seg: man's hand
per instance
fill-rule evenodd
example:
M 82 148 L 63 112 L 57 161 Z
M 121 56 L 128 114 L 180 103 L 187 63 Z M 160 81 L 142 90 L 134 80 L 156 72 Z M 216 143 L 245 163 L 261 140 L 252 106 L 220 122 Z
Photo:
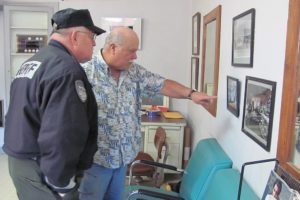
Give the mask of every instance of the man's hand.
M 211 106 L 210 105 L 214 99 L 217 99 L 217 96 L 210 96 L 204 93 L 200 92 L 193 92 L 191 95 L 191 100 L 195 103 L 201 105 L 207 109 Z

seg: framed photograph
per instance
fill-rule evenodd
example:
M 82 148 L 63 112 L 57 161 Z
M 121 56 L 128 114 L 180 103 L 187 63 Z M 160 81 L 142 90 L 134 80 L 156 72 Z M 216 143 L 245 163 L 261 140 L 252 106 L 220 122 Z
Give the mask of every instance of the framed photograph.
M 288 185 L 288 180 L 293 181 L 293 178 L 291 177 L 287 177 L 290 175 L 286 172 L 284 171 L 283 173 L 288 176 L 286 177 L 282 177 L 277 174 L 274 170 L 271 170 L 271 172 L 269 176 L 269 178 L 262 197 L 263 200 L 276 199 L 289 200 L 296 199 L 298 198 L 294 198 L 295 196 L 294 190 Z
M 251 9 L 233 18 L 232 35 L 232 65 L 234 66 L 245 67 L 253 67 L 253 60 L 254 40 L 255 18 L 255 9 Z
M 242 131 L 267 151 L 270 151 L 270 147 L 272 134 L 272 128 L 274 108 L 275 97 L 276 89 L 276 82 L 271 81 L 252 77 L 246 76 L 246 78 L 244 104 L 243 114 Z
M 237 117 L 239 117 L 239 113 L 240 109 L 239 110 L 240 104 L 240 82 L 238 79 L 228 76 L 227 77 L 227 109 Z
M 214 88 L 214 83 L 205 83 L 205 90 L 204 90 L 207 95 L 212 96 L 213 96 Z
M 191 60 L 191 88 L 197 90 L 198 90 L 198 85 L 199 81 L 198 83 L 199 75 L 199 58 L 197 57 L 192 57 Z
M 0 127 L 4 127 L 4 101 L 2 100 L 0 100 Z
M 192 20 L 192 54 L 195 55 L 199 55 L 200 43 L 200 29 L 201 15 L 198 11 L 197 13 L 193 15 Z
M 139 38 L 139 49 L 141 49 L 142 39 L 141 35 L 142 29 L 142 19 L 140 18 L 131 18 L 113 17 L 102 17 L 100 23 L 100 27 L 105 30 L 106 30 L 106 33 L 104 34 L 107 34 L 113 30 L 115 28 L 125 26 L 130 28 L 134 30 L 137 34 Z M 106 38 L 104 37 L 98 37 L 101 38 Z M 104 41 L 102 41 L 103 43 L 104 45 Z

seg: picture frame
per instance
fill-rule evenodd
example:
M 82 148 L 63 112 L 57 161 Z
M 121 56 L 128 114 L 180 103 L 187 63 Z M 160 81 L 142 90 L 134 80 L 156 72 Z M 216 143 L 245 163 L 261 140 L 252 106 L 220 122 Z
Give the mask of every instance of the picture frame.
M 212 96 L 213 96 L 214 88 L 214 83 L 206 83 L 205 86 L 205 90 L 204 90 L 207 95 Z
M 135 17 L 131 18 L 127 17 L 102 17 L 100 20 L 100 27 L 106 31 L 107 32 L 103 34 L 105 35 L 111 32 L 114 28 L 121 27 L 128 27 L 135 31 L 137 33 L 139 40 L 139 45 L 138 49 L 141 50 L 142 46 L 142 19 L 140 18 Z M 103 41 L 99 42 L 104 44 L 104 38 L 106 37 L 98 37 L 103 40 Z
M 195 90 L 198 90 L 199 86 L 198 88 L 199 80 L 198 82 L 199 78 L 199 58 L 197 57 L 192 57 L 191 60 L 191 88 Z
M 198 12 L 194 14 L 192 18 L 192 54 L 195 55 L 199 55 L 200 51 L 200 32 L 201 18 L 201 14 Z
M 273 116 L 276 90 L 276 82 L 271 81 L 254 77 L 246 76 L 244 104 L 243 112 L 242 131 L 267 151 L 270 151 L 270 147 L 272 135 Z
M 229 76 L 227 76 L 227 108 L 231 113 L 237 117 L 239 117 L 240 109 L 240 81 L 236 78 Z
M 0 100 L 0 127 L 4 127 L 4 100 Z
M 290 176 L 286 171 L 282 171 L 283 174 L 279 175 L 279 173 L 277 174 L 275 170 L 271 170 L 263 195 L 261 199 L 265 200 L 270 199 L 277 199 L 273 196 L 276 195 L 278 196 L 278 199 L 284 199 L 288 200 L 297 199 L 293 197 L 297 196 L 296 195 L 296 190 L 292 189 L 289 185 L 290 182 L 291 184 L 294 180 L 294 178 L 292 177 L 288 177 Z
M 253 67 L 253 60 L 254 44 L 254 40 L 255 18 L 255 9 L 251 8 L 253 9 L 248 10 L 233 18 L 232 33 L 232 66 L 243 67 Z

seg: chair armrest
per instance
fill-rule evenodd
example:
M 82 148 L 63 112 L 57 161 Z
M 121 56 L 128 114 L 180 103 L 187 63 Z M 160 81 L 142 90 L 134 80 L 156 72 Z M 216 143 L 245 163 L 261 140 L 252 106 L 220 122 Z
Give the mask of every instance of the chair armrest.
M 134 190 L 129 194 L 128 199 L 129 199 L 135 195 L 141 195 L 151 197 L 158 198 L 166 200 L 185 200 L 181 197 L 175 196 L 167 194 L 156 192 L 148 190 L 142 189 L 136 189 L 138 190 Z
M 176 171 L 182 173 L 185 171 L 183 170 L 171 165 L 160 163 L 147 160 L 136 160 L 133 162 L 132 163 L 130 167 L 130 177 L 132 173 L 132 169 L 133 169 L 135 165 L 140 164 L 148 165 L 162 168 L 171 170 Z
M 147 160 L 138 160 L 141 161 L 136 163 L 139 163 L 149 165 L 157 167 L 161 167 L 162 168 L 171 170 L 175 171 L 182 172 L 182 170 L 177 168 L 174 166 L 166 164 L 155 162 Z

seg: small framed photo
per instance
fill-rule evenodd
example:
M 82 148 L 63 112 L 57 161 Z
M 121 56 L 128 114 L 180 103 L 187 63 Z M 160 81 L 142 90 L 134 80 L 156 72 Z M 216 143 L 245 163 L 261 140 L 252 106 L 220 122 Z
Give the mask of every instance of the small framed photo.
M 243 114 L 242 131 L 267 151 L 270 151 L 270 147 L 272 134 L 272 129 L 273 119 L 274 107 L 276 88 L 276 82 L 271 81 L 247 76 L 246 77 L 244 105 Z
M 192 20 L 192 54 L 195 55 L 199 55 L 200 43 L 200 25 L 201 15 L 198 11 L 197 13 L 193 15 Z
M 255 18 L 255 9 L 251 9 L 233 18 L 232 35 L 232 66 L 245 67 L 253 67 L 253 62 L 254 40 Z
M 290 183 L 292 187 L 293 185 L 291 182 L 293 182 L 294 178 L 293 177 L 289 177 L 290 175 L 286 171 L 282 171 L 282 174 L 280 175 L 275 172 L 277 171 L 271 170 L 267 184 L 264 191 L 262 199 L 265 200 L 279 199 L 286 200 L 291 199 L 295 199 L 295 191 L 287 184 Z M 296 184 L 295 185 L 298 185 L 298 181 L 295 181 Z
M 227 77 L 227 109 L 237 117 L 239 117 L 239 116 L 240 108 L 239 110 L 240 104 L 240 82 L 238 79 L 228 76 Z
M 2 100 L 0 100 L 0 127 L 4 127 L 4 101 Z
M 195 90 L 198 90 L 198 86 L 199 72 L 199 58 L 197 57 L 192 57 L 191 60 L 191 88 Z

